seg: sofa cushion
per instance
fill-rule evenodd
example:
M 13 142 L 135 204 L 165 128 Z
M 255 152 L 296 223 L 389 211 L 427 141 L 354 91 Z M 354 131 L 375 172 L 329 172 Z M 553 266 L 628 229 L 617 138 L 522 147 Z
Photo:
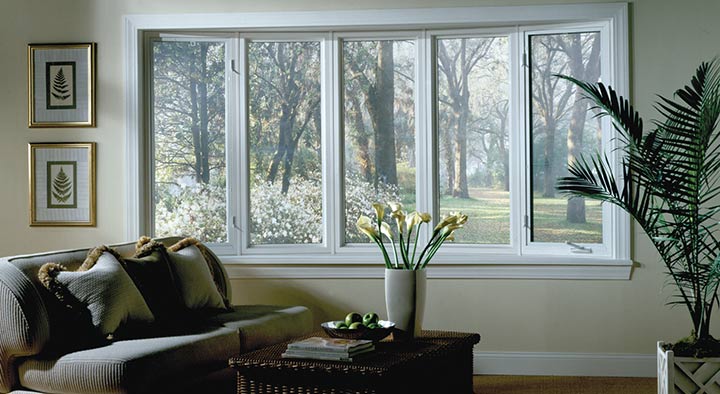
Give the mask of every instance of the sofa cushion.
M 121 264 L 113 254 L 108 252 L 108 247 L 99 247 L 90 252 L 86 260 L 77 271 L 66 271 L 63 265 L 52 263 L 46 263 L 40 268 L 38 276 L 45 287 L 55 294 L 62 303 L 68 307 L 69 318 L 75 319 L 80 323 L 88 319 L 101 335 L 111 337 L 125 322 L 154 322 L 154 317 L 143 297 Z
M 189 333 L 173 334 L 161 337 L 117 341 L 105 346 L 73 352 L 59 356 L 37 356 L 21 361 L 18 366 L 19 379 L 22 386 L 28 389 L 51 393 L 125 393 L 170 392 L 170 388 L 179 385 L 227 365 L 227 360 L 239 352 L 239 339 L 235 330 L 222 327 L 205 327 Z
M 169 261 L 175 275 L 185 307 L 192 310 L 207 309 L 225 309 L 225 304 L 221 295 L 214 281 L 209 267 L 200 249 L 194 245 L 189 245 L 176 251 L 168 251 Z
M 239 332 L 241 351 L 244 352 L 257 349 L 307 334 L 313 331 L 313 325 L 312 314 L 308 308 L 301 306 L 244 305 L 233 306 L 231 311 L 215 315 L 207 319 L 207 323 L 235 329 Z

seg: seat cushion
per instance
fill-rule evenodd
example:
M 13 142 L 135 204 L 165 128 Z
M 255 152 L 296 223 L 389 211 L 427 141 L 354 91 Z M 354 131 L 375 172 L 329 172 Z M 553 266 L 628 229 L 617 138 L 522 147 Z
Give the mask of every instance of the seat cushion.
M 227 360 L 238 353 L 240 344 L 236 330 L 223 327 L 206 327 L 195 329 L 189 333 L 177 334 L 161 337 L 116 341 L 109 345 L 70 353 L 60 356 L 38 356 L 21 361 L 18 367 L 19 379 L 22 386 L 28 389 L 51 393 L 126 393 L 169 392 L 171 387 L 181 386 L 183 382 L 188 382 L 215 370 L 221 369 L 227 365 Z
M 308 308 L 301 306 L 244 305 L 239 306 L 233 306 L 231 311 L 217 314 L 207 319 L 208 324 L 212 324 L 234 329 L 238 331 L 240 339 L 241 352 L 250 351 L 308 334 L 313 330 L 312 314 Z

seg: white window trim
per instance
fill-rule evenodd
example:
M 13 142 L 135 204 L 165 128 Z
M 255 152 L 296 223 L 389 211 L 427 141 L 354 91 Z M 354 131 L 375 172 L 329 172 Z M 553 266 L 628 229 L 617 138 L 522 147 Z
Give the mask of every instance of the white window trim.
M 146 124 L 143 90 L 143 32 L 154 30 L 253 31 L 332 31 L 334 27 L 342 27 L 342 31 L 391 29 L 462 29 L 470 27 L 532 25 L 549 25 L 556 23 L 606 21 L 613 50 L 613 58 L 609 59 L 613 86 L 620 94 L 627 97 L 629 88 L 628 40 L 628 6 L 625 2 L 547 6 L 474 7 L 455 8 L 258 13 L 140 15 L 125 15 L 126 136 L 127 190 L 126 235 L 129 240 L 137 239 L 147 227 L 150 203 L 146 187 L 148 148 L 142 137 Z M 553 256 L 486 253 L 449 247 L 443 248 L 429 268 L 429 277 L 448 278 L 545 278 L 568 279 L 628 279 L 631 273 L 629 216 L 614 208 L 611 214 L 615 246 L 610 256 Z M 368 262 L 380 260 L 376 249 L 349 245 L 342 248 L 354 249 L 352 255 L 330 254 L 301 259 L 293 252 L 293 256 L 267 255 L 238 256 L 223 258 L 232 277 L 321 278 L 350 278 L 381 277 L 383 264 Z M 420 129 L 432 124 L 432 108 L 418 108 L 426 104 L 416 104 L 419 127 L 418 152 L 433 156 L 432 143 L 424 140 L 429 133 Z M 337 145 L 336 129 L 338 120 L 325 115 L 323 128 L 324 160 L 332 154 L 326 150 Z M 432 94 L 433 72 L 424 68 L 415 70 L 420 83 L 415 96 L 422 97 Z M 419 56 L 430 50 L 432 35 L 425 30 L 418 46 Z M 336 98 L 324 97 L 323 111 L 331 115 L 333 107 L 339 105 Z M 334 201 L 333 191 L 340 180 L 336 176 L 325 189 L 326 199 Z M 337 243 L 330 226 L 326 226 L 325 242 Z M 336 40 L 326 40 L 322 49 L 337 51 Z M 418 196 L 418 204 L 435 210 L 431 201 L 420 201 L 428 196 Z M 523 92 L 513 85 L 513 97 L 523 97 Z M 516 176 L 515 190 L 520 190 L 524 181 Z M 432 174 L 432 159 L 423 170 Z M 322 64 L 323 71 L 338 64 Z M 236 146 L 241 142 L 228 140 L 228 144 Z M 517 110 L 524 111 L 521 98 Z M 614 148 L 615 141 L 609 141 L 609 149 Z M 519 241 L 513 233 L 513 246 Z M 616 170 L 620 170 L 620 162 L 616 160 Z M 324 180 L 330 180 L 329 174 L 323 174 Z M 512 70 L 514 76 L 523 70 Z M 337 165 L 339 157 L 335 157 L 333 162 Z M 522 41 L 510 45 L 523 45 Z M 432 100 L 420 100 L 428 104 Z

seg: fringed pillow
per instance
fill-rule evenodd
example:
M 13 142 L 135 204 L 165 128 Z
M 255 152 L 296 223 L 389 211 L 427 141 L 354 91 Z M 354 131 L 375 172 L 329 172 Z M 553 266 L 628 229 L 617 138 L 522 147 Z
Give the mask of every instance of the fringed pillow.
M 77 316 L 89 315 L 88 320 L 103 337 L 110 339 L 128 323 L 150 323 L 154 321 L 154 317 L 142 295 L 122 265 L 121 261 L 113 250 L 105 246 L 101 246 L 92 250 L 77 271 L 67 271 L 64 266 L 54 263 L 46 263 L 39 270 L 38 277 L 42 284 L 47 288 L 69 309 Z
M 165 245 L 154 241 L 141 244 L 137 243 L 135 254 L 131 257 L 122 259 L 123 264 L 133 281 L 140 291 L 153 314 L 158 322 L 172 322 L 183 318 L 184 304 L 170 264 Z
M 193 310 L 208 309 L 227 309 L 229 304 L 218 288 L 213 276 L 213 272 L 208 261 L 209 257 L 203 244 L 192 238 L 186 238 L 167 249 L 170 263 L 176 278 L 176 281 L 186 308 Z

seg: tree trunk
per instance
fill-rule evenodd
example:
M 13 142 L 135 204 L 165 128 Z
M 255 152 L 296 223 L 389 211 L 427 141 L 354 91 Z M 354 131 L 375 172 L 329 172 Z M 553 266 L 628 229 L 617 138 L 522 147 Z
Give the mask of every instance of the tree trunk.
M 209 134 L 208 125 L 209 121 L 208 100 L 207 77 L 207 58 L 209 43 L 200 43 L 200 81 L 198 82 L 199 108 L 199 117 L 200 125 L 199 136 L 200 154 L 201 160 L 199 164 L 201 171 L 201 179 L 202 183 L 209 183 L 210 179 L 209 148 Z
M 376 182 L 382 182 L 387 184 L 398 185 L 395 150 L 394 114 L 394 72 L 393 45 L 392 41 L 378 41 L 378 60 L 375 72 L 375 83 L 368 89 L 367 106 L 375 134 L 376 151 L 375 156 Z
M 599 36 L 593 40 L 591 51 L 586 65 L 583 64 L 582 44 L 580 35 L 574 35 L 572 41 L 566 50 L 569 58 L 570 68 L 573 77 L 586 81 L 593 82 L 598 81 L 600 72 L 599 61 L 600 48 L 599 41 Z M 567 137 L 567 163 L 569 167 L 581 156 L 583 148 L 583 136 L 587 113 L 588 102 L 584 98 L 581 89 L 575 88 L 574 101 Z M 569 200 L 567 205 L 566 218 L 569 223 L 586 223 L 586 215 L 585 198 L 577 197 Z
M 446 133 L 443 133 L 445 137 L 443 141 L 445 153 L 445 166 L 447 174 L 446 183 L 447 181 L 446 192 L 447 195 L 452 195 L 455 176 L 455 167 L 454 143 L 455 137 L 454 139 L 455 126 L 451 123 L 456 123 L 455 115 L 453 114 L 448 121 L 449 125 Z
M 498 109 L 496 112 L 500 120 L 500 132 L 497 137 L 498 150 L 503 169 L 504 180 L 503 181 L 504 191 L 509 192 L 510 190 L 510 178 L 509 155 L 505 142 L 504 136 L 506 135 L 507 123 L 507 106 L 503 106 L 504 109 Z
M 191 130 L 193 146 L 193 151 L 194 159 L 193 168 L 195 176 L 195 183 L 202 183 L 202 170 L 200 164 L 202 161 L 200 138 L 200 133 L 198 99 L 197 79 L 190 79 L 190 96 L 191 106 L 190 110 L 191 118 Z
M 550 198 L 555 197 L 555 184 L 556 180 L 554 174 L 553 159 L 555 155 L 554 149 L 555 144 L 556 124 L 555 119 L 550 116 L 546 116 L 544 121 L 545 125 L 545 131 L 546 137 L 544 147 L 544 158 L 543 162 L 544 178 L 543 197 L 547 197 Z
M 294 125 L 294 117 L 292 109 L 286 104 L 281 105 L 281 113 L 279 121 L 279 129 L 277 147 L 268 172 L 267 181 L 270 183 L 274 183 L 279 172 L 280 166 L 283 162 L 283 159 L 287 156 L 289 147 L 290 147 L 292 138 L 292 129 Z
M 363 179 L 368 183 L 372 183 L 373 179 L 373 165 L 370 153 L 369 138 L 362 116 L 362 109 L 359 100 L 356 95 L 348 94 L 347 98 L 351 105 L 351 109 L 348 111 L 347 116 L 354 126 L 354 132 L 352 136 L 357 147 L 357 155 L 356 159 L 359 165 Z
M 452 196 L 460 198 L 469 198 L 467 179 L 467 132 L 469 113 L 469 86 L 468 81 L 470 69 L 468 69 L 466 40 L 461 40 L 461 68 L 462 74 L 460 87 L 460 91 L 454 101 L 458 117 L 457 128 L 455 135 L 454 153 L 455 159 L 455 166 Z

